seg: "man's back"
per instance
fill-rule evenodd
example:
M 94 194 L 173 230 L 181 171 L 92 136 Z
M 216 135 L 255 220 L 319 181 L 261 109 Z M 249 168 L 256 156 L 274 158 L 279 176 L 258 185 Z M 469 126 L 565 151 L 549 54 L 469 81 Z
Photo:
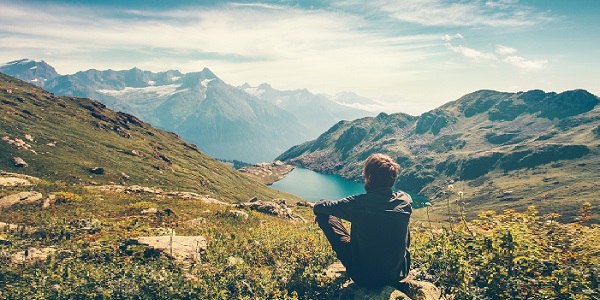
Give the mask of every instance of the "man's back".
M 393 193 L 391 188 L 371 190 L 365 194 L 353 196 L 336 201 L 321 201 L 316 204 L 314 210 L 315 214 L 329 215 L 348 220 L 352 223 L 349 245 L 349 254 L 344 263 L 351 278 L 359 285 L 370 287 L 393 285 L 406 276 L 410 267 L 410 257 L 408 250 L 410 239 L 408 228 L 409 219 L 412 212 L 410 196 L 403 192 Z

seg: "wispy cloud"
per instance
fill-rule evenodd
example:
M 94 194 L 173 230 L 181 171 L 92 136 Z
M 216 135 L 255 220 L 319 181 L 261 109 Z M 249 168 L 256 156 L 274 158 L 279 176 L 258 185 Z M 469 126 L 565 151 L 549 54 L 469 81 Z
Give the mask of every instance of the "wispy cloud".
M 185 72 L 200 70 L 204 67 L 212 68 L 224 79 L 239 83 L 256 78 L 282 87 L 307 87 L 322 91 L 337 92 L 355 87 L 375 91 L 389 88 L 399 81 L 410 78 L 419 72 L 409 66 L 432 56 L 428 49 L 435 46 L 439 37 L 433 34 L 415 34 L 393 35 L 371 29 L 368 22 L 359 16 L 336 11 L 315 10 L 260 4 L 223 4 L 216 6 L 156 11 L 124 10 L 114 12 L 109 9 L 50 5 L 26 5 L 22 3 L 3 3 L 0 13 L 0 53 L 17 58 L 25 55 L 34 59 L 46 59 L 61 72 L 72 72 L 89 68 L 130 68 L 134 66 L 158 71 L 167 68 L 177 68 Z M 376 84 L 364 85 L 364 78 L 369 78 Z M 60 61 L 53 62 L 52 58 L 61 57 Z M 39 57 L 39 53 L 45 53 L 44 57 Z
M 509 27 L 529 26 L 544 23 L 554 19 L 546 13 L 537 11 L 528 6 L 520 4 L 516 1 L 505 0 L 489 1 L 460 1 L 428 0 L 405 0 L 401 1 L 391 0 L 372 0 L 367 5 L 364 1 L 356 0 L 349 0 L 338 3 L 339 6 L 369 7 L 400 21 L 428 26 L 476 26 Z
M 511 47 L 504 46 L 502 45 L 498 45 L 496 49 L 496 51 L 498 54 L 505 55 L 513 54 L 517 52 L 517 50 Z
M 530 60 L 523 57 L 517 56 L 511 56 L 504 58 L 503 61 L 524 70 L 532 71 L 536 71 L 544 68 L 548 64 L 548 60 Z
M 532 60 L 521 56 L 511 55 L 518 52 L 517 49 L 502 45 L 497 45 L 495 52 L 499 55 L 479 50 L 461 45 L 453 45 L 452 41 L 456 39 L 465 40 L 462 35 L 458 33 L 454 35 L 445 35 L 441 38 L 446 42 L 445 44 L 446 48 L 454 52 L 459 54 L 473 62 L 477 62 L 478 63 L 486 61 L 493 62 L 503 62 L 525 71 L 536 71 L 545 68 L 548 63 L 548 60 Z

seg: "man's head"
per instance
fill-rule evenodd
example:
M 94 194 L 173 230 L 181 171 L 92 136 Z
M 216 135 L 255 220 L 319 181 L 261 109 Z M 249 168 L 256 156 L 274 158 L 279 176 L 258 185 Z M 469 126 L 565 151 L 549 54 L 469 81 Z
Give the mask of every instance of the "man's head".
M 400 166 L 391 158 L 387 155 L 378 153 L 379 154 L 373 154 L 367 158 L 364 165 L 363 174 L 362 174 L 365 181 L 365 189 L 388 188 L 392 188 L 398 176 Z

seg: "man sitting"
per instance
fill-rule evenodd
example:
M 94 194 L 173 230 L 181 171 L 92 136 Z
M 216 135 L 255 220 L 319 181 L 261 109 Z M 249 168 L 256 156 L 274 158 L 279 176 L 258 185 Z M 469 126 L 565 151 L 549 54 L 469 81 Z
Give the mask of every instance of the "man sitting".
M 406 193 L 401 191 L 393 193 L 392 188 L 398 176 L 399 165 L 387 155 L 381 154 L 373 154 L 365 162 L 363 171 L 364 185 L 366 193 L 347 197 L 336 201 L 321 200 L 315 204 L 314 209 L 317 223 L 329 241 L 338 258 L 346 268 L 346 272 L 358 286 L 372 288 L 387 286 L 401 287 L 400 281 L 407 276 L 410 266 L 410 255 L 408 250 L 410 243 L 410 236 L 408 225 L 412 209 L 412 198 Z M 351 233 L 343 226 L 341 218 L 351 222 Z

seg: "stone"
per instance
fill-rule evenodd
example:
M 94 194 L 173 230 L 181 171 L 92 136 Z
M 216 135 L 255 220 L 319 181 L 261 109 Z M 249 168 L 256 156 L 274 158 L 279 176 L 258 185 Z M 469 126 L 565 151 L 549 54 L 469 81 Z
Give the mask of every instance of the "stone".
M 13 158 L 14 166 L 17 167 L 23 168 L 28 166 L 28 165 L 22 158 L 18 157 L 15 157 Z
M 434 300 L 445 299 L 440 291 L 436 286 L 429 282 L 406 279 L 400 284 L 403 286 L 402 291 L 394 287 L 388 286 L 377 289 L 372 289 L 362 288 L 358 286 L 350 280 L 344 283 L 338 299 L 346 299 L 365 300 L 369 299 L 396 300 Z M 344 279 L 346 276 L 346 269 L 339 261 L 332 264 L 324 270 L 322 276 L 328 277 L 333 280 Z
M 13 186 L 27 186 L 32 185 L 30 181 L 26 179 L 13 177 L 0 177 L 0 186 L 6 186 L 4 187 Z
M 21 192 L 19 193 L 10 195 L 0 198 L 0 208 L 7 208 L 15 204 L 19 203 L 26 204 L 30 204 L 38 201 L 42 199 L 43 195 L 38 192 Z
M 248 213 L 243 211 L 237 210 L 230 210 L 231 213 L 235 216 L 239 218 L 248 219 L 249 215 Z
M 90 173 L 97 174 L 99 175 L 104 174 L 105 171 L 104 168 L 100 167 L 92 167 L 94 168 L 90 168 L 89 171 Z
M 13 263 L 18 264 L 29 263 L 39 261 L 45 261 L 50 254 L 55 253 L 56 249 L 49 247 L 39 248 L 31 247 L 24 251 L 18 252 L 12 255 L 11 260 Z
M 207 249 L 207 240 L 202 236 L 188 236 L 167 235 L 163 236 L 158 236 L 138 237 L 131 240 L 131 241 L 146 245 L 154 249 L 159 250 L 177 260 L 182 261 L 195 260 L 199 254 Z
M 274 200 L 280 203 L 265 201 L 259 201 L 241 203 L 236 205 L 237 208 L 245 208 L 267 214 L 288 219 L 302 222 L 306 223 L 306 220 L 300 216 L 292 212 L 291 208 L 287 207 L 283 198 L 278 200 Z
M 150 207 L 150 208 L 142 210 L 141 213 L 142 214 L 144 215 L 149 214 L 156 214 L 158 211 L 156 207 Z
M 314 203 L 306 201 L 307 200 L 304 200 L 297 202 L 296 205 L 302 207 L 312 207 L 310 208 L 314 207 Z

